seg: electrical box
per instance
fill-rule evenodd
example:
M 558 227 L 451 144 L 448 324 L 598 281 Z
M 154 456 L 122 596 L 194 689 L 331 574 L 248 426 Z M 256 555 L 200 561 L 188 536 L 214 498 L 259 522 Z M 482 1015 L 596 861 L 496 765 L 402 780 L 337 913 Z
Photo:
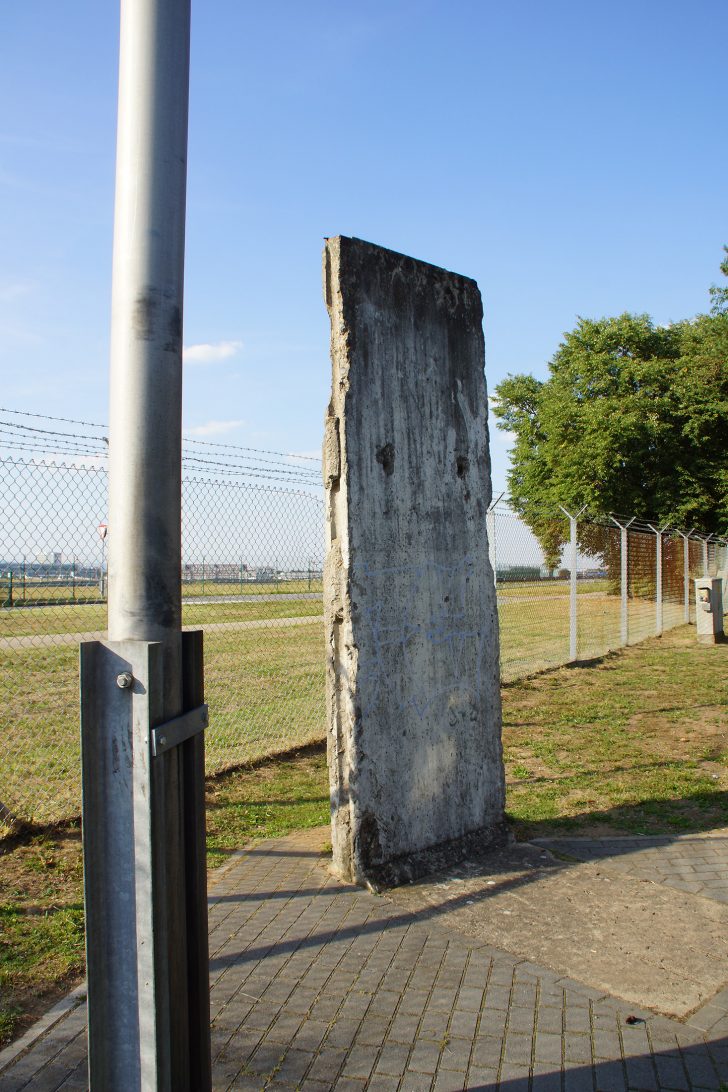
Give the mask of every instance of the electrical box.
M 695 580 L 696 629 L 698 642 L 705 644 L 713 644 L 723 638 L 723 580 L 718 577 L 703 577 Z

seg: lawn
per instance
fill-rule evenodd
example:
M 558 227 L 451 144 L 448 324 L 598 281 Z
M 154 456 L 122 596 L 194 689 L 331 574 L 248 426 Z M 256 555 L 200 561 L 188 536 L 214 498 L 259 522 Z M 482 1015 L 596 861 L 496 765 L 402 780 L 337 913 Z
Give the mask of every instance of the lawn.
M 503 698 L 508 817 L 519 839 L 568 831 L 573 834 L 679 833 L 728 827 L 728 645 L 697 646 L 693 629 L 683 627 L 585 667 L 567 667 L 503 686 Z M 80 842 L 77 825 L 40 833 L 29 833 L 0 844 L 0 911 L 4 931 L 0 947 L 0 1026 L 5 1039 L 12 1037 L 83 973 Z M 272 760 L 208 780 L 208 845 L 210 866 L 218 865 L 233 851 L 254 840 L 324 823 L 328 818 L 328 788 L 323 748 L 318 744 L 284 760 Z M 308 678 L 305 656 L 316 662 L 320 628 L 306 653 L 299 634 L 302 679 Z
M 250 594 L 244 601 L 218 600 L 211 603 L 184 603 L 183 624 L 205 627 L 206 697 L 211 709 L 211 727 L 208 734 L 208 772 L 219 771 L 322 738 L 324 731 L 324 645 L 320 598 L 271 599 Z M 102 604 L 5 610 L 0 613 L 0 697 L 14 730 L 0 741 L 0 815 L 53 823 L 77 815 L 80 809 L 78 722 L 78 635 L 103 631 L 106 620 Z M 563 581 L 544 581 L 537 584 L 504 584 L 499 587 L 502 679 L 507 682 L 560 665 L 569 659 L 569 585 Z M 620 645 L 620 599 L 605 593 L 605 581 L 584 581 L 578 583 L 579 655 L 589 659 Z M 640 640 L 655 632 L 655 610 L 650 601 L 629 601 L 630 640 Z M 681 620 L 674 605 L 665 609 L 665 624 Z

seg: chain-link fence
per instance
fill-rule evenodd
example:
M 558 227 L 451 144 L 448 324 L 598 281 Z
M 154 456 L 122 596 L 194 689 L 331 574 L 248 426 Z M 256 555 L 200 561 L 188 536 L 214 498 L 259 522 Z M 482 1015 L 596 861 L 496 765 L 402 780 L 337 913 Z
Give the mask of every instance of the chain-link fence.
M 206 741 L 208 772 L 213 773 L 324 738 L 324 644 L 322 611 L 323 505 L 319 465 L 315 460 L 199 442 L 188 446 L 184 459 L 182 591 L 184 627 L 204 630 L 206 698 L 212 715 Z M 106 611 L 107 488 L 103 438 L 86 430 L 82 435 L 25 427 L 33 436 L 6 444 L 14 454 L 0 458 L 0 652 L 1 663 L 0 816 L 8 830 L 14 821 L 56 822 L 81 811 L 78 730 L 78 644 L 105 635 Z M 726 543 L 693 533 L 689 536 L 621 519 L 598 523 L 561 515 L 542 526 L 539 538 L 502 502 L 488 512 L 489 548 L 497 579 L 503 680 L 510 680 L 573 661 L 591 659 L 694 618 L 692 579 L 726 567 Z
M 693 531 L 689 534 L 628 519 L 595 520 L 571 517 L 566 513 L 540 522 L 541 539 L 503 502 L 495 504 L 488 514 L 489 549 L 497 581 L 501 644 L 501 676 L 505 682 L 569 662 L 590 660 L 624 646 L 638 642 L 695 619 L 693 579 L 725 572 L 728 562 L 727 541 Z M 724 598 L 723 609 L 728 609 L 728 593 Z
M 324 671 L 322 597 L 322 496 L 314 492 L 205 477 L 185 471 L 183 485 L 183 543 L 182 576 L 183 627 L 204 630 L 206 699 L 211 709 L 211 726 L 206 738 L 207 770 L 212 773 L 322 738 L 324 718 Z M 0 460 L 0 510 L 3 516 L 0 549 L 0 644 L 2 715 L 0 743 L 0 816 L 7 828 L 14 820 L 52 822 L 77 815 L 81 809 L 78 713 L 78 643 L 106 636 L 107 475 L 104 466 L 67 465 L 13 458 Z

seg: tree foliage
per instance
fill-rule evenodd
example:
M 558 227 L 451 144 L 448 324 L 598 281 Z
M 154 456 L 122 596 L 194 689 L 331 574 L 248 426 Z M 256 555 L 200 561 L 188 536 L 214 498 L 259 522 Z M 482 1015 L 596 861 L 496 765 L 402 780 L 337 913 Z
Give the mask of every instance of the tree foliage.
M 497 386 L 495 412 L 499 427 L 516 434 L 508 482 L 513 504 L 538 536 L 549 564 L 556 564 L 565 535 L 559 505 L 574 513 L 585 506 L 592 517 L 624 514 L 679 527 L 698 526 L 707 531 L 726 533 L 728 520 L 728 289 L 712 288 L 712 313 L 666 327 L 657 326 L 647 314 L 628 314 L 596 320 L 580 319 L 573 331 L 567 333 L 549 365 L 550 377 L 544 382 L 526 374 L 510 376 Z M 728 277 L 728 256 L 720 268 Z

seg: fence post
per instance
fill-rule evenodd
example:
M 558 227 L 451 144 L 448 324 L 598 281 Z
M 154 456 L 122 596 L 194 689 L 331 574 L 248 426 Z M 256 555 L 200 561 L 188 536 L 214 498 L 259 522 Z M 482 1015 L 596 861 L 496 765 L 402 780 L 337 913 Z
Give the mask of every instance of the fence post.
M 612 516 L 612 521 L 620 528 L 620 554 L 621 618 L 621 632 L 620 637 L 621 647 L 627 647 L 629 638 L 628 611 L 628 529 L 636 517 L 632 517 L 625 525 Z
M 663 632 L 663 589 L 662 566 L 662 536 L 667 528 L 658 529 L 650 524 L 647 524 L 656 536 L 656 605 L 655 636 L 661 636 Z
M 495 509 L 497 504 L 501 501 L 505 493 L 501 492 L 501 494 L 492 502 L 487 511 L 486 516 L 486 530 L 488 545 L 489 558 L 493 574 L 494 584 L 497 584 L 497 563 L 496 544 L 495 521 Z
M 570 642 L 569 660 L 574 663 L 577 659 L 578 643 L 577 579 L 577 564 L 578 560 L 577 549 L 577 519 L 584 511 L 587 506 L 583 506 L 575 516 L 568 512 L 563 506 L 559 505 L 559 507 L 569 520 L 570 532 L 570 622 L 569 626 Z
M 707 577 L 709 574 L 709 559 L 708 546 L 709 536 L 701 536 L 702 542 L 703 577 Z
M 684 596 L 684 623 L 689 625 L 690 621 L 691 589 L 690 574 L 689 544 L 690 538 L 695 528 L 686 533 L 679 531 L 677 532 L 683 540 L 683 574 Z

